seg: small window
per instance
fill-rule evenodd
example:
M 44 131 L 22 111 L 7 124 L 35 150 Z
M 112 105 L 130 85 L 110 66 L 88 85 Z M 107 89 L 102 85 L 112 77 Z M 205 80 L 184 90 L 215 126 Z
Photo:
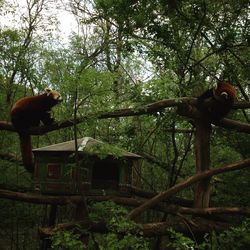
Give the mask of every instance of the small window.
M 60 177 L 60 166 L 61 168 L 60 164 L 54 163 L 51 163 L 47 164 L 47 177 L 53 179 L 59 179 Z

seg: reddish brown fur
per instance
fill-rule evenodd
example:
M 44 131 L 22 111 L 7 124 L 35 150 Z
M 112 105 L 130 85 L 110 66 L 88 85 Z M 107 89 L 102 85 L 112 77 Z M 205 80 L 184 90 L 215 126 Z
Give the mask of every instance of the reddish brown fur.
M 216 122 L 218 121 L 228 114 L 232 107 L 235 99 L 236 97 L 236 91 L 232 85 L 230 83 L 221 81 L 217 83 L 217 88 L 209 89 L 202 94 L 202 95 L 198 97 L 197 102 L 197 108 L 201 111 L 203 118 L 209 121 L 210 122 Z M 206 104 L 206 100 L 211 100 L 209 106 Z M 223 96 L 223 92 L 228 94 Z
M 222 92 L 226 92 L 228 94 L 229 98 L 234 99 L 236 98 L 236 91 L 234 87 L 228 82 L 218 82 L 217 90 L 216 88 L 215 90 L 215 94 L 219 97 Z
M 20 146 L 23 163 L 28 172 L 33 173 L 34 169 L 34 164 L 33 160 L 32 149 L 31 136 L 27 134 L 23 134 L 19 133 L 20 142 Z
M 53 122 L 53 118 L 50 117 L 50 109 L 61 101 L 60 94 L 57 92 L 47 89 L 46 93 L 36 96 L 31 96 L 22 98 L 15 103 L 12 108 L 11 113 L 11 117 L 12 123 L 15 128 L 19 134 L 20 140 L 20 144 L 23 162 L 24 165 L 29 172 L 33 172 L 34 167 L 32 154 L 31 137 L 26 131 L 31 127 L 39 126 L 41 120 L 44 125 L 49 125 Z

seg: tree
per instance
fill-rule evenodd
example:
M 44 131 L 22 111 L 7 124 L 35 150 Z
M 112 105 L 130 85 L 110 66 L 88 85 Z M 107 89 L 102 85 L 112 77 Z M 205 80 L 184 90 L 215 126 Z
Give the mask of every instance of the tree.
M 50 127 L 37 128 L 31 131 L 34 136 L 34 147 L 56 143 L 83 136 L 92 136 L 119 145 L 144 156 L 145 160 L 137 169 L 137 182 L 146 191 L 162 192 L 175 187 L 195 173 L 194 137 L 197 132 L 191 119 L 196 119 L 194 110 L 185 110 L 185 107 L 192 107 L 196 99 L 191 98 L 220 78 L 230 80 L 236 87 L 240 100 L 249 101 L 249 51 L 248 2 L 244 0 L 232 1 L 221 3 L 217 1 L 170 1 L 126 0 L 71 1 L 67 8 L 78 21 L 78 30 L 71 34 L 69 41 L 65 46 L 59 46 L 58 37 L 48 36 L 53 23 L 48 17 L 47 9 L 50 1 L 28 1 L 27 10 L 21 18 L 22 27 L 2 27 L 0 34 L 0 54 L 1 58 L 0 77 L 0 116 L 2 121 L 7 121 L 13 100 L 27 94 L 36 93 L 48 85 L 61 92 L 66 101 L 54 110 L 54 115 L 59 122 Z M 249 157 L 248 135 L 223 128 L 236 128 L 241 131 L 249 131 L 249 125 L 226 119 L 211 129 L 211 166 L 217 166 L 243 160 Z M 216 206 L 240 205 L 249 206 L 249 202 L 242 193 L 248 193 L 248 175 L 246 170 L 211 178 L 211 205 Z M 1 160 L 2 177 L 1 183 L 30 185 L 30 179 L 18 166 L 6 159 L 16 159 L 12 153 L 20 154 L 17 144 L 14 140 L 13 129 L 10 124 L 1 122 L 0 127 L 10 131 L 1 131 L 1 156 L 6 160 Z M 249 122 L 249 109 L 248 102 L 239 102 L 228 117 L 243 122 Z M 161 214 L 149 211 L 144 218 L 162 220 L 161 229 L 165 232 L 166 224 L 165 219 L 171 209 L 163 209 Z M 193 187 L 180 190 L 178 197 L 193 200 Z M 18 205 L 12 224 L 8 221 L 6 225 L 19 225 L 17 215 L 24 207 Z M 5 203 L 2 217 L 7 218 L 10 203 Z M 184 112 L 187 118 L 181 116 L 180 102 L 184 103 Z M 177 210 L 184 216 L 186 209 Z M 41 136 L 48 131 L 50 136 Z M 16 12 L 21 12 L 19 8 L 15 7 Z M 4 4 L 3 11 L 8 9 Z M 198 214 L 197 210 L 191 212 Z

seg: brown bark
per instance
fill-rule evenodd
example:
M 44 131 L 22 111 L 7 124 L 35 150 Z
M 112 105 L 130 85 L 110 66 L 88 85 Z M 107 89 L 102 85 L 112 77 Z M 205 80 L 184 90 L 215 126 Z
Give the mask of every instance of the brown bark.
M 201 219 L 193 219 L 189 221 L 178 221 L 164 222 L 154 223 L 144 224 L 142 229 L 144 236 L 150 237 L 155 236 L 164 235 L 168 234 L 167 230 L 169 229 L 173 229 L 176 231 L 186 234 L 190 234 L 191 231 L 192 235 L 203 234 L 212 231 L 220 232 L 229 229 L 232 225 L 233 224 L 207 220 Z
M 61 196 L 45 195 L 33 193 L 29 193 L 17 192 L 6 190 L 0 189 L 0 198 L 8 199 L 13 200 L 27 202 L 37 204 L 53 204 L 64 205 L 72 203 L 78 203 L 82 201 L 82 196 Z
M 221 222 L 202 219 L 193 219 L 189 221 L 187 220 L 179 220 L 164 222 L 153 223 L 143 224 L 141 226 L 144 237 L 150 237 L 164 235 L 168 235 L 168 229 L 173 229 L 176 231 L 188 234 L 191 232 L 195 235 L 196 234 L 201 234 L 206 233 L 210 231 L 215 231 L 219 232 L 230 228 L 232 225 L 231 223 L 227 223 Z M 39 231 L 41 237 L 50 237 L 59 230 L 69 230 L 79 225 L 83 228 L 85 228 L 92 232 L 101 233 L 107 233 L 108 231 L 107 227 L 106 227 L 105 223 L 96 223 L 86 220 L 84 221 L 80 221 L 68 223 L 60 224 L 53 228 L 49 227 L 45 228 L 40 228 Z M 136 228 L 130 233 L 136 234 L 139 232 Z
M 172 196 L 178 192 L 188 187 L 205 178 L 208 178 L 213 176 L 214 175 L 231 171 L 242 169 L 248 167 L 250 167 L 250 158 L 247 159 L 239 162 L 238 162 L 225 166 L 218 168 L 214 168 L 210 170 L 208 170 L 202 173 L 199 173 L 174 186 L 167 190 L 160 193 L 140 206 L 136 208 L 129 213 L 128 218 L 133 219 L 140 215 L 141 214 L 148 209 L 155 206 L 156 205 L 160 202 Z
M 250 133 L 250 124 L 237 121 L 225 118 L 223 119 L 215 125 L 218 125 L 220 127 L 224 127 L 222 128 L 233 130 L 238 132 L 249 133 Z
M 20 164 L 21 164 L 23 163 L 21 158 L 15 155 L 16 154 L 8 153 L 0 153 L 0 159 L 11 161 L 16 162 Z
M 199 119 L 200 120 L 195 120 L 195 125 L 196 129 L 195 136 L 195 144 L 196 166 L 196 172 L 197 174 L 202 173 L 205 171 L 209 170 L 210 164 L 210 142 L 211 128 L 211 124 Z M 194 200 L 194 207 L 201 208 L 205 207 L 209 207 L 210 195 L 210 178 L 206 178 L 198 182 L 195 189 Z
M 250 208 L 246 207 L 220 207 L 202 208 L 190 208 L 186 207 L 170 206 L 168 211 L 172 211 L 176 213 L 185 214 L 202 216 L 205 215 L 226 214 L 235 215 L 241 215 L 245 216 L 250 217 Z
M 31 203 L 38 204 L 54 204 L 61 205 L 74 204 L 78 204 L 82 203 L 83 199 L 82 195 L 62 196 L 44 195 L 37 193 L 18 192 L 2 189 L 0 189 L 0 198 L 8 199 L 13 200 Z M 86 194 L 86 198 L 89 199 L 96 201 L 113 201 L 118 204 L 130 206 L 138 206 L 142 204 L 145 200 L 140 199 L 116 196 L 87 196 Z
M 227 214 L 234 214 L 239 215 L 250 216 L 250 208 L 242 207 L 229 207 L 207 208 L 192 208 L 183 206 L 175 205 L 174 204 L 186 203 L 186 205 L 190 205 L 191 201 L 184 201 L 177 199 L 172 200 L 172 205 L 162 204 L 164 203 L 158 204 L 157 209 L 166 213 L 176 214 L 178 213 L 185 214 L 200 215 Z M 45 195 L 26 193 L 10 191 L 0 189 L 0 198 L 4 198 L 14 200 L 38 204 L 66 205 L 69 204 L 78 204 L 82 202 L 82 196 L 59 196 Z M 113 201 L 118 204 L 129 206 L 139 206 L 143 204 L 146 200 L 136 198 L 132 198 L 116 196 L 88 196 L 85 198 L 95 201 Z M 147 194 L 150 196 L 152 194 Z
M 105 112 L 94 114 L 89 114 L 83 117 L 77 118 L 75 120 L 71 119 L 66 120 L 53 124 L 49 126 L 43 126 L 36 128 L 29 129 L 29 134 L 34 135 L 41 135 L 48 132 L 64 128 L 73 126 L 75 124 L 81 123 L 91 118 L 101 119 L 122 117 L 135 116 L 153 113 L 166 108 L 170 107 L 185 106 L 192 107 L 196 102 L 196 98 L 190 97 L 181 97 L 183 98 L 167 99 L 162 100 L 152 103 L 148 104 L 139 108 L 128 108 L 117 110 L 110 112 Z M 250 125 L 246 123 L 239 122 L 228 119 L 223 119 L 218 125 L 226 128 L 235 130 L 241 132 L 250 133 Z M 191 110 L 185 109 L 185 111 L 180 114 L 194 119 L 200 118 L 200 113 L 194 108 Z M 0 121 L 0 130 L 16 131 L 15 130 L 10 122 Z M 233 109 L 245 109 L 250 108 L 250 102 L 235 102 Z
M 131 218 L 135 217 L 147 209 L 154 206 L 160 202 L 164 200 L 168 199 L 179 191 L 201 180 L 201 179 L 210 177 L 214 175 L 226 172 L 242 169 L 250 166 L 250 158 L 242 161 L 235 163 L 219 168 L 215 168 L 200 174 L 197 174 L 161 193 L 157 194 L 136 189 L 133 190 L 134 194 L 139 195 L 146 197 L 152 197 L 152 195 L 156 195 L 154 197 L 143 203 L 143 210 L 139 209 L 141 206 L 132 211 L 130 215 Z M 0 190 L 0 198 L 33 203 L 38 204 L 53 204 L 64 205 L 74 203 L 76 204 L 82 202 L 82 196 L 78 195 L 72 196 L 62 196 L 44 195 L 37 193 L 27 193 L 17 192 L 1 189 Z M 139 199 L 110 196 L 88 196 L 86 197 L 98 201 L 105 200 L 112 200 L 120 204 L 135 206 L 139 206 L 140 204 Z M 186 201 L 179 200 L 173 199 L 173 202 L 184 202 Z M 190 201 L 185 204 L 189 205 Z
M 241 215 L 250 216 L 250 208 L 240 207 L 229 207 L 207 208 L 193 208 L 174 205 L 172 204 L 183 204 L 190 205 L 192 201 L 188 201 L 180 199 L 175 198 L 171 199 L 172 205 L 161 204 L 156 208 L 167 213 L 175 214 L 177 213 L 199 215 L 226 214 L 237 214 Z M 52 204 L 63 205 L 72 204 L 77 204 L 82 202 L 82 196 L 60 196 L 44 195 L 27 193 L 10 191 L 0 189 L 0 198 L 4 198 L 14 200 L 26 202 L 38 204 Z M 142 204 L 146 201 L 141 199 L 136 198 L 132 198 L 116 196 L 87 196 L 87 198 L 96 201 L 105 201 L 109 200 L 113 201 L 118 204 L 129 206 L 138 206 Z M 148 193 L 148 197 L 152 197 L 152 193 Z

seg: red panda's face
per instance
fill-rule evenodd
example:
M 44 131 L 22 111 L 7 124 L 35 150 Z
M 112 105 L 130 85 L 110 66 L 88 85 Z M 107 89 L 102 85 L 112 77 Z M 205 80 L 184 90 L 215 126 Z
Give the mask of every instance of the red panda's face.
M 61 102 L 63 100 L 59 92 L 58 92 L 54 90 L 48 89 L 50 88 L 45 88 L 45 91 L 48 97 L 52 98 L 53 100 L 57 102 Z
M 229 100 L 233 101 L 236 97 L 236 91 L 232 85 L 230 83 L 226 82 L 218 82 L 214 87 L 214 96 L 216 99 L 220 99 L 225 101 Z

